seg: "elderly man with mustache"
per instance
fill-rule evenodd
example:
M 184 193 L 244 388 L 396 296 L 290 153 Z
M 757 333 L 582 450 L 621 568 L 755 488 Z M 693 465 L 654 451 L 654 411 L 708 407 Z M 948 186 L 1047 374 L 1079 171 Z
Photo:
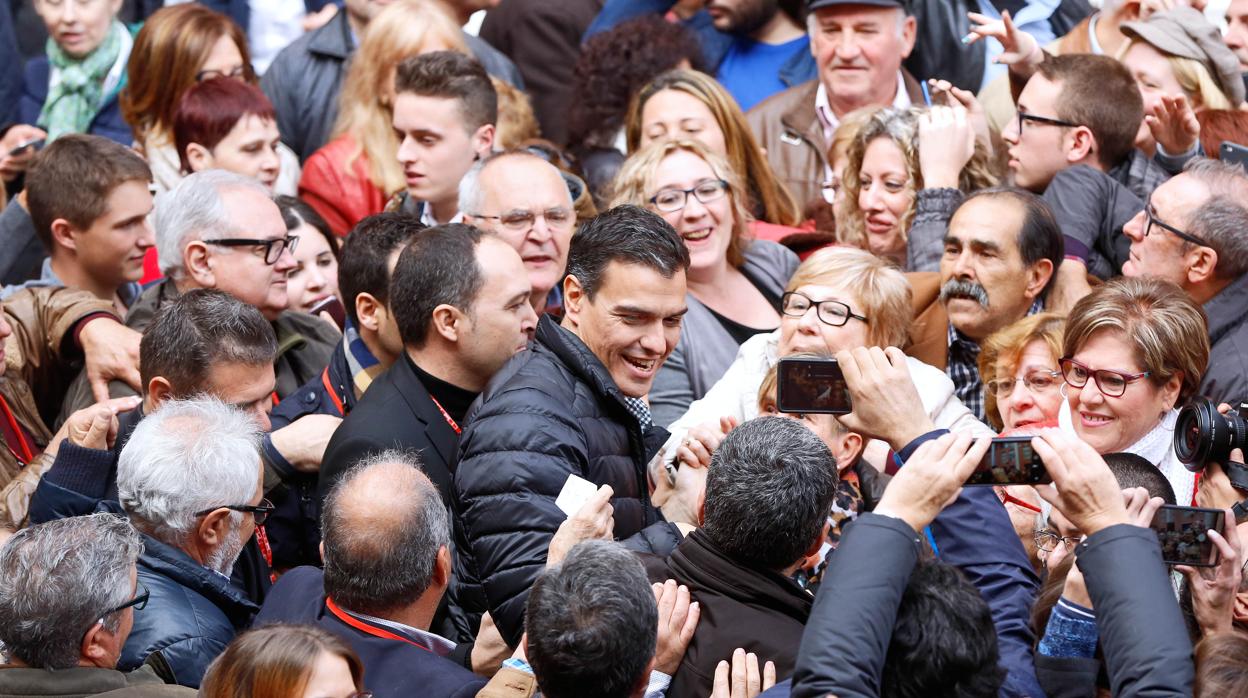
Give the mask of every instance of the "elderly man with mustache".
M 1054 271 L 1064 257 L 1063 235 L 1048 205 L 1037 196 L 1021 189 L 1003 187 L 981 190 L 967 197 L 952 215 L 944 240 L 939 273 L 909 273 L 914 293 L 915 320 L 907 354 L 945 370 L 954 383 L 956 396 L 983 421 L 984 417 L 983 385 L 977 367 L 980 343 L 992 333 L 1043 309 Z

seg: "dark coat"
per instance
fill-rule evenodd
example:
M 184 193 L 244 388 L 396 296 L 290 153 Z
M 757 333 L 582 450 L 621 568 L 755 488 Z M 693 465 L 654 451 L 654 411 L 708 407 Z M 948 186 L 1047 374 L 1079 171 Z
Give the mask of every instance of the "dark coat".
M 200 0 L 201 4 L 213 10 L 229 16 L 245 33 L 250 30 L 250 8 L 248 0 Z M 341 7 L 341 3 L 334 0 L 303 0 L 305 11 L 310 14 L 320 11 L 324 6 L 332 3 L 340 5 L 339 15 L 345 14 Z
M 690 589 L 692 599 L 698 602 L 701 614 L 698 626 L 666 695 L 670 698 L 702 698 L 712 693 L 717 662 L 731 658 L 734 649 L 740 647 L 776 664 L 777 678 L 786 679 L 793 671 L 806 622 L 813 603 L 813 597 L 791 580 L 773 571 L 752 569 L 734 561 L 714 545 L 701 530 L 695 530 L 680 544 L 662 566 L 648 565 L 651 581 L 660 583 L 671 578 Z
M 459 602 L 469 611 L 489 610 L 504 639 L 514 646 L 523 632 L 524 608 L 530 586 L 545 565 L 549 541 L 566 515 L 554 504 L 570 473 L 599 485 L 608 484 L 614 489 L 615 537 L 624 539 L 655 523 L 667 524 L 650 501 L 646 472 L 647 438 L 606 368 L 577 336 L 546 316 L 541 317 L 530 350 L 517 354 L 495 375 L 467 417 L 460 447 L 460 461 L 455 477 L 455 510 L 465 536 L 455 560 Z M 652 428 L 651 434 L 666 433 Z
M 22 61 L 17 42 L 12 15 L 9 6 L 0 6 L 0 129 L 5 129 L 15 121 L 17 113 L 17 104 L 22 91 Z
M 90 696 L 106 695 L 115 698 L 146 696 L 153 698 L 163 696 L 193 698 L 196 694 L 195 690 L 182 686 L 165 685 L 159 676 L 148 667 L 127 673 L 111 669 L 80 667 L 58 670 L 37 669 L 0 664 L 0 698 L 83 698 Z
M 182 551 L 144 534 L 144 551 L 138 560 L 138 580 L 148 589 L 150 596 L 145 609 L 134 611 L 134 627 L 123 649 L 118 668 L 126 672 L 138 668 L 153 654 L 160 653 L 178 684 L 197 689 L 208 666 L 225 648 L 238 632 L 246 628 L 258 607 L 225 577 L 205 568 Z
M 1248 305 L 1248 273 L 1234 281 L 1203 306 L 1207 317 L 1211 348 L 1207 370 L 1202 379 L 1199 393 L 1218 402 L 1227 402 L 1236 406 L 1242 401 L 1248 401 L 1248 313 L 1244 313 Z
M 40 277 L 43 261 L 47 253 L 34 228 L 32 219 L 27 211 L 16 199 L 11 199 L 0 214 L 0 287 L 19 284 Z
M 485 685 L 485 680 L 452 661 L 438 656 L 422 645 L 381 636 L 370 631 L 394 634 L 393 630 L 349 616 L 354 624 L 349 625 L 327 607 L 322 571 L 312 567 L 299 567 L 282 576 L 256 618 L 256 627 L 274 623 L 289 623 L 314 625 L 345 640 L 359 656 L 365 669 L 364 676 L 366 688 L 378 698 L 395 698 L 418 695 L 430 698 L 470 698 Z
M 1144 202 L 1126 187 L 1108 175 L 1087 165 L 1077 165 L 1060 171 L 1053 178 L 1042 197 L 1051 207 L 1064 236 L 1066 254 L 1087 258 L 1087 270 L 1098 278 L 1106 279 L 1119 275 L 1129 255 L 1130 239 L 1122 233 L 1122 227 L 1144 208 Z
M 18 105 L 17 122 L 34 125 L 37 121 L 49 91 L 50 65 L 47 57 L 39 56 L 27 62 L 23 83 L 23 93 Z M 133 134 L 129 125 L 123 118 L 118 97 L 120 90 L 114 89 L 90 123 L 87 133 L 107 137 L 127 147 L 133 143 Z

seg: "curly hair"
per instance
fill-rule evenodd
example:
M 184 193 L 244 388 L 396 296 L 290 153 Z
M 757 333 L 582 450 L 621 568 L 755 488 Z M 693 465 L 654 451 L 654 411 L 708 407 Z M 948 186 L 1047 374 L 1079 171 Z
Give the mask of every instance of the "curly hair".
M 682 25 L 669 22 L 658 16 L 650 15 L 623 23 L 609 31 L 592 36 L 583 46 L 574 70 L 573 98 L 568 116 L 569 130 L 568 144 L 572 147 L 613 147 L 618 133 L 623 127 L 631 97 L 637 90 L 663 72 L 677 67 L 684 61 L 697 70 L 702 66 L 703 59 L 698 39 Z
M 912 195 L 924 188 L 919 159 L 918 119 L 927 109 L 913 107 L 906 109 L 886 108 L 875 112 L 859 130 L 849 147 L 842 183 L 845 192 L 841 220 L 837 220 L 837 237 L 839 242 L 865 248 L 867 238 L 864 228 L 864 217 L 858 203 L 861 186 L 860 172 L 867 147 L 878 138 L 889 138 L 903 154 L 908 175 L 907 189 Z M 959 175 L 959 189 L 965 193 L 997 185 L 999 179 L 992 166 L 991 156 L 981 142 L 976 141 L 974 153 Z M 901 220 L 903 239 L 907 239 L 909 229 L 917 209 L 917 195 Z

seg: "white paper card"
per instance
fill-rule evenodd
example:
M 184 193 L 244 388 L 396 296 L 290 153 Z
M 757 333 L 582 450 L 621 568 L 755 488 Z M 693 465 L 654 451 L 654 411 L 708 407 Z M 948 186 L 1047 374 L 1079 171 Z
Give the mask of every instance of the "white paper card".
M 574 474 L 570 474 L 556 501 L 556 505 L 569 517 L 573 515 L 597 492 L 598 488 L 595 484 Z

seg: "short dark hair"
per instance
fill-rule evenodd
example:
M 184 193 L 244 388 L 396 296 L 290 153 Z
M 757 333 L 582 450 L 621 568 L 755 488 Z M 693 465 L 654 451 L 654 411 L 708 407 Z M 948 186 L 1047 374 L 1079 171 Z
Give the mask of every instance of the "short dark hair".
M 1126 66 L 1112 57 L 1092 54 L 1073 54 L 1047 55 L 1039 66 L 1038 74 L 1061 87 L 1054 107 L 1057 118 L 1087 127 L 1096 139 L 1098 161 L 1105 170 L 1120 164 L 1135 149 L 1135 138 L 1144 116 L 1143 101 L 1135 80 Z
M 130 181 L 148 182 L 153 178 L 148 164 L 134 151 L 106 137 L 83 134 L 66 134 L 46 146 L 36 157 L 25 177 L 26 203 L 35 231 L 49 253 L 53 250 L 51 226 L 56 219 L 64 219 L 79 229 L 85 229 L 106 212 L 108 198 L 116 187 Z
M 217 289 L 193 289 L 162 305 L 143 334 L 140 345 L 140 373 L 145 389 L 153 377 L 162 376 L 169 382 L 174 398 L 188 398 L 204 390 L 210 371 L 214 366 L 229 363 L 257 366 L 274 363 L 278 348 L 274 330 L 257 308 Z
M 286 195 L 277 195 L 272 198 L 278 207 L 287 231 L 292 232 L 306 224 L 316 230 L 325 240 L 334 259 L 340 262 L 341 254 L 342 239 L 333 233 L 329 225 L 319 213 L 307 203 L 297 197 Z
M 567 274 L 576 277 L 588 299 L 592 300 L 600 286 L 607 267 L 613 261 L 641 265 L 656 270 L 666 278 L 670 278 L 677 272 L 687 269 L 690 263 L 688 251 L 683 241 L 671 225 L 655 213 L 633 205 L 620 205 L 599 214 L 586 223 L 572 238 L 568 251 Z
M 338 275 L 339 289 L 347 314 L 353 325 L 358 327 L 359 319 L 356 310 L 356 298 L 362 293 L 369 293 L 381 303 L 388 304 L 390 293 L 391 274 L 388 263 L 390 255 L 399 247 L 405 245 L 428 227 L 413 216 L 396 212 L 386 212 L 369 216 L 360 221 L 346 238 L 340 253 Z
M 917 564 L 911 575 L 898 609 L 886 656 L 880 694 L 881 698 L 988 698 L 997 696 L 1006 674 L 1000 667 L 997 637 L 990 609 L 976 588 L 953 566 L 937 559 Z
M 801 558 L 821 534 L 830 511 L 838 480 L 835 460 L 826 445 L 810 430 L 795 420 L 783 417 L 762 417 L 747 422 L 732 430 L 714 453 L 707 476 L 704 517 L 702 532 L 732 559 L 743 565 L 777 571 L 788 567 Z
M 1023 208 L 1023 221 L 1017 237 L 1017 244 L 1023 264 L 1029 267 L 1046 258 L 1052 263 L 1054 272 L 1041 294 L 1041 298 L 1046 296 L 1056 277 L 1056 271 L 1064 258 L 1064 235 L 1049 204 L 1039 196 L 1022 188 L 1011 186 L 1000 186 L 982 189 L 971 193 L 951 212 L 950 221 L 964 207 L 973 201 L 985 198 L 1012 200 Z
M 484 283 L 484 277 L 476 258 L 476 249 L 485 233 L 471 225 L 456 223 L 430 227 L 413 239 L 401 254 L 392 275 L 390 288 L 391 306 L 404 346 L 422 347 L 427 339 L 434 309 L 446 303 L 467 313 Z
M 488 74 L 481 64 L 471 57 L 455 51 L 437 51 L 408 57 L 398 64 L 395 74 L 395 94 L 411 93 L 421 96 L 458 100 L 466 128 L 470 133 L 487 124 L 496 124 L 498 119 L 498 96 Z
M 1104 460 L 1115 477 L 1121 489 L 1144 487 L 1148 492 L 1150 497 L 1160 497 L 1168 504 L 1176 504 L 1176 497 L 1170 483 L 1157 467 L 1141 456 L 1126 452 L 1104 454 Z
M 180 99 L 173 116 L 172 133 L 175 146 L 183 173 L 192 172 L 187 151 L 190 144 L 194 143 L 212 150 L 228 135 L 239 121 L 247 116 L 255 115 L 266 121 L 276 121 L 276 111 L 267 96 L 254 84 L 228 77 L 217 77 L 192 85 Z
M 438 490 L 422 472 L 420 454 L 391 450 L 367 457 L 348 470 L 329 493 L 322 509 L 322 537 L 324 548 L 324 592 L 345 608 L 361 613 L 377 615 L 411 604 L 430 587 L 439 550 L 450 545 L 450 518 Z M 383 505 L 384 516 L 379 516 L 377 507 L 368 492 L 353 492 L 357 483 L 375 469 L 382 477 L 393 500 Z
M 601 698 L 627 698 L 644 678 L 643 674 L 655 651 L 658 619 L 654 596 L 640 561 L 616 542 L 588 541 L 576 545 L 559 566 L 546 570 L 531 587 L 526 606 L 527 654 L 543 696 L 555 698 L 591 695 Z

